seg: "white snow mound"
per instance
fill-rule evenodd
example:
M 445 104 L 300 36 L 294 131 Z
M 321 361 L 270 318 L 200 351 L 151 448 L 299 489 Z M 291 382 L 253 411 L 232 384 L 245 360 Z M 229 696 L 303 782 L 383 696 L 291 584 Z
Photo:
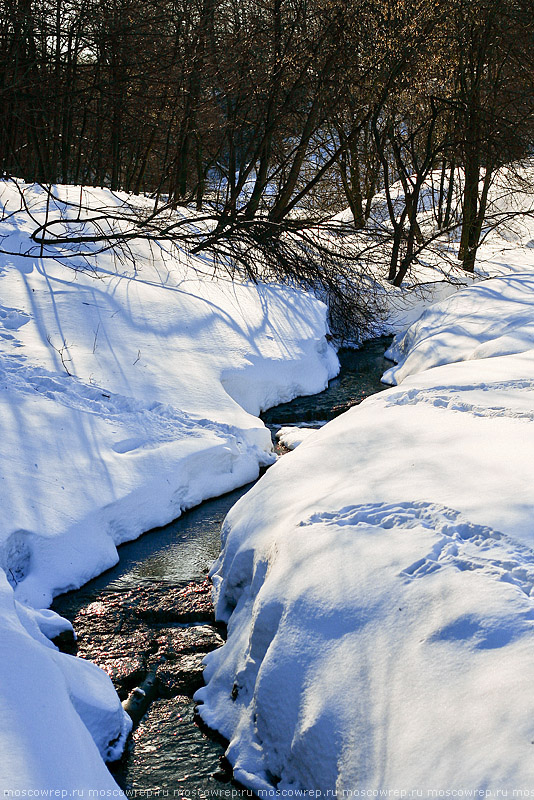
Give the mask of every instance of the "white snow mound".
M 108 676 L 92 663 L 59 652 L 39 628 L 44 627 L 49 634 L 60 629 L 59 617 L 52 624 L 52 612 L 41 616 L 14 600 L 12 589 L 0 569 L 0 638 L 2 642 L 0 740 L 0 784 L 6 796 L 38 796 L 44 790 L 70 798 L 74 789 L 84 794 L 95 790 L 107 792 L 107 796 L 117 796 L 117 786 L 101 759 L 112 760 L 120 755 L 131 725 Z
M 274 461 L 269 432 L 256 416 L 262 408 L 323 389 L 339 368 L 336 354 L 327 341 L 326 306 L 307 294 L 278 286 L 251 286 L 213 278 L 213 263 L 166 250 L 162 244 L 133 241 L 124 251 L 94 254 L 98 245 L 84 245 L 67 253 L 66 248 L 34 245 L 28 234 L 47 217 L 69 216 L 75 229 L 85 235 L 91 226 L 78 220 L 80 191 L 85 205 L 95 210 L 123 203 L 125 198 L 105 191 L 55 186 L 52 202 L 41 188 L 14 182 L 0 184 L 2 254 L 0 258 L 0 442 L 2 447 L 0 549 L 0 624 L 4 644 L 0 670 L 1 741 L 0 746 L 0 784 L 7 789 L 89 788 L 104 791 L 114 784 L 98 754 L 111 758 L 123 743 L 124 715 L 108 677 L 91 665 L 45 646 L 38 622 L 48 636 L 56 635 L 58 620 L 28 610 L 46 607 L 57 592 L 77 587 L 118 561 L 116 545 L 178 517 L 183 510 L 256 479 L 260 466 Z M 15 599 L 26 620 L 34 620 L 31 636 L 13 610 Z
M 403 339 L 403 385 L 374 396 L 327 425 L 278 462 L 230 512 L 224 526 L 224 549 L 213 571 L 218 616 L 228 623 L 228 642 L 206 658 L 206 686 L 197 692 L 202 718 L 231 741 L 227 753 L 238 779 L 264 796 L 309 791 L 328 796 L 383 791 L 385 796 L 474 796 L 525 790 L 534 785 L 534 701 L 531 690 L 534 679 L 534 341 L 529 348 L 534 290 L 531 272 L 474 286 L 429 310 Z
M 429 307 L 405 333 L 397 337 L 386 355 L 398 364 L 384 374 L 383 381 L 389 384 L 400 384 L 408 375 L 416 374 L 433 367 L 458 361 L 479 359 L 522 352 L 534 348 L 534 275 L 530 272 L 509 275 L 484 281 L 461 291 Z
M 310 436 L 314 434 L 315 429 L 307 427 L 290 426 L 286 426 L 280 428 L 276 433 L 276 439 L 280 444 L 289 450 L 293 450 L 303 442 L 307 440 Z

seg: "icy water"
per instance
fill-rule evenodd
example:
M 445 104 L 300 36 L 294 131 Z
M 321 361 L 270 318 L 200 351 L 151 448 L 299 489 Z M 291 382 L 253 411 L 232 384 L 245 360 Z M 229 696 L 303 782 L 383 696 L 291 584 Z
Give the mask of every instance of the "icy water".
M 191 798 L 230 797 L 223 744 L 205 733 L 196 723 L 192 695 L 202 683 L 202 660 L 206 653 L 222 644 L 224 632 L 215 626 L 206 572 L 219 553 L 221 525 L 229 509 L 249 489 L 250 485 L 224 496 L 204 503 L 169 525 L 150 532 L 135 541 L 119 547 L 120 563 L 77 591 L 56 598 L 53 609 L 73 622 L 78 636 L 78 655 L 92 660 L 108 672 L 123 700 L 149 676 L 156 676 L 154 698 L 134 732 L 122 760 L 112 768 L 116 780 L 130 797 L 163 796 Z M 391 339 L 382 338 L 369 341 L 358 351 L 340 351 L 341 373 L 324 392 L 275 407 L 261 416 L 274 432 L 279 426 L 302 422 L 314 425 L 329 420 L 383 388 L 379 378 L 390 364 L 382 357 Z M 233 797 L 239 790 L 232 786 Z
M 169 791 L 169 797 L 213 798 L 224 797 L 228 786 L 214 777 L 226 778 L 220 760 L 225 747 L 206 735 L 195 723 L 192 695 L 202 683 L 201 663 L 206 652 L 223 643 L 215 626 L 206 571 L 219 554 L 221 525 L 228 511 L 251 485 L 221 497 L 207 501 L 164 528 L 159 528 L 119 548 L 120 563 L 77 591 L 56 598 L 53 609 L 73 622 L 78 638 L 78 654 L 93 661 L 109 673 L 123 701 L 158 663 L 158 695 L 134 732 L 122 760 L 111 769 L 119 785 L 133 798 Z
M 368 341 L 358 350 L 343 349 L 338 353 L 341 366 L 341 370 L 338 376 L 330 382 L 327 389 L 315 395 L 298 398 L 290 402 L 276 406 L 263 413 L 261 417 L 268 426 L 302 422 L 329 421 L 360 402 L 368 396 L 386 388 L 380 381 L 382 374 L 391 366 L 391 362 L 384 358 L 384 353 L 391 342 L 391 337 L 380 337 Z

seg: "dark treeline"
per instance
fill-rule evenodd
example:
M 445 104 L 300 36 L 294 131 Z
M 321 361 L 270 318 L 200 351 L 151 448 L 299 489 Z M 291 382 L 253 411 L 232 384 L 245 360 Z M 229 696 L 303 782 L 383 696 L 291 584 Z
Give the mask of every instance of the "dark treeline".
M 466 270 L 473 270 L 492 175 L 500 167 L 529 155 L 534 137 L 534 0 L 182 0 L 1 0 L 0 167 L 2 174 L 39 182 L 94 185 L 153 195 L 159 203 L 210 205 L 217 213 L 217 233 L 261 219 L 272 231 L 297 218 L 320 219 L 349 205 L 357 228 L 365 228 L 375 191 L 385 189 L 392 229 L 389 278 L 399 285 L 421 247 L 423 238 L 416 216 L 421 190 L 431 171 L 441 171 L 435 211 L 438 229 L 445 230 L 454 222 L 453 183 L 458 167 L 463 169 L 460 258 Z M 393 182 L 402 181 L 405 202 L 400 210 L 389 190 Z

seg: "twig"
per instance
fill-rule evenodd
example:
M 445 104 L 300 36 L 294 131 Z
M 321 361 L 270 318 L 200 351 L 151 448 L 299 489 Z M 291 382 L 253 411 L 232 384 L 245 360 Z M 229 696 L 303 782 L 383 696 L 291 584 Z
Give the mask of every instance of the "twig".
M 97 339 L 100 326 L 100 322 L 99 322 L 96 329 L 92 352 L 93 352 L 94 355 L 96 350 L 97 344 Z
M 63 339 L 63 347 L 59 348 L 52 344 L 50 335 L 48 335 L 47 340 L 50 345 L 58 354 L 60 358 L 63 367 L 66 373 L 70 377 L 72 377 L 72 374 L 69 370 L 66 363 L 73 360 L 70 358 L 66 358 L 64 354 L 66 350 L 67 354 L 69 346 L 65 339 Z

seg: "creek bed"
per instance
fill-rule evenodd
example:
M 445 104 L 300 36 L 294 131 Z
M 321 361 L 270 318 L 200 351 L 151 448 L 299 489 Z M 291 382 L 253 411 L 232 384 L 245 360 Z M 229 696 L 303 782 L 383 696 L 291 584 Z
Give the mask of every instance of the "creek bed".
M 327 389 L 315 395 L 300 397 L 288 403 L 278 405 L 261 414 L 262 419 L 267 426 L 285 425 L 289 423 L 297 424 L 301 422 L 312 424 L 317 421 L 323 422 L 331 420 L 369 396 L 386 388 L 381 382 L 381 376 L 391 366 L 391 362 L 384 358 L 384 353 L 392 341 L 392 337 L 385 336 L 372 339 L 366 342 L 357 350 L 345 348 L 340 350 L 338 354 L 341 367 L 339 375 L 330 381 Z
M 131 797 L 167 792 L 170 797 L 205 798 L 227 797 L 229 775 L 223 758 L 224 746 L 216 737 L 208 736 L 196 723 L 192 695 L 202 683 L 202 660 L 206 653 L 223 643 L 224 632 L 215 624 L 207 569 L 219 554 L 221 525 L 229 509 L 250 489 L 249 485 L 224 496 L 205 502 L 169 525 L 152 531 L 119 548 L 120 560 L 117 565 L 76 591 L 57 597 L 52 608 L 72 622 L 77 633 L 77 654 L 101 666 L 111 677 L 123 701 L 148 677 L 155 677 L 152 701 L 132 735 L 122 759 L 111 768 L 117 782 Z M 383 388 L 380 377 L 388 365 L 383 355 L 391 339 L 384 337 L 367 342 L 360 350 L 340 350 L 341 372 L 323 393 L 310 397 L 300 398 L 269 410 L 261 417 L 273 432 L 283 425 L 303 423 L 318 426 Z
M 223 643 L 220 629 L 214 623 L 211 590 L 206 574 L 207 567 L 219 554 L 221 525 L 228 511 L 248 489 L 250 485 L 223 496 L 206 502 L 169 524 L 119 547 L 120 560 L 117 565 L 76 591 L 57 597 L 53 609 L 72 622 L 77 634 L 78 655 L 93 661 L 110 675 L 122 700 L 151 673 L 155 672 L 157 680 L 156 698 L 133 733 L 123 757 L 112 769 L 115 778 L 127 794 L 142 796 L 143 792 L 169 791 L 170 795 L 196 798 L 224 796 L 227 787 L 214 777 L 227 778 L 220 762 L 225 747 L 195 725 L 192 695 L 202 683 L 202 660 L 207 652 Z

